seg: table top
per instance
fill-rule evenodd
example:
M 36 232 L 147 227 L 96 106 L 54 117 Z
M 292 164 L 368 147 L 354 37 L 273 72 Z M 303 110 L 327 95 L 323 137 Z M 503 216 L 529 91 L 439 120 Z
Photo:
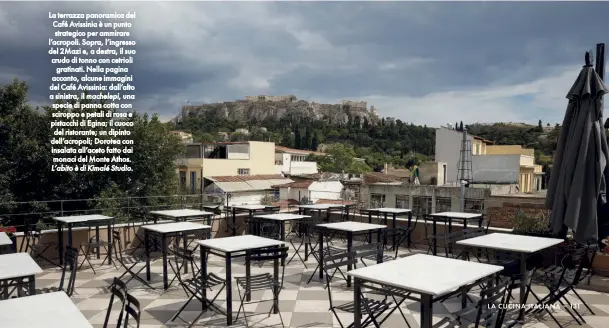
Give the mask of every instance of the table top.
M 384 229 L 388 226 L 383 225 L 364 223 L 361 222 L 345 221 L 342 222 L 330 223 L 318 224 L 317 227 L 322 227 L 328 229 L 343 231 L 354 232 L 368 231 L 371 230 Z
M 263 205 L 256 205 L 254 204 L 250 205 L 247 204 L 243 205 L 237 205 L 231 206 L 232 208 L 248 210 L 262 210 L 267 208 L 267 206 Z
M 482 214 L 476 213 L 453 212 L 452 212 L 441 212 L 437 213 L 433 213 L 429 216 L 448 218 L 457 219 L 471 219 L 478 218 L 482 216 Z
M 490 234 L 463 240 L 457 241 L 457 244 L 462 245 L 483 248 L 524 253 L 534 253 L 559 244 L 565 241 L 562 239 L 550 238 L 500 233 L 493 233 Z
M 504 267 L 475 262 L 422 254 L 417 254 L 364 268 L 357 269 L 347 272 L 348 275 L 367 281 L 383 284 L 426 295 L 440 296 L 456 290 L 461 287 L 472 283 L 501 271 Z
M 396 208 L 373 208 L 366 210 L 372 212 L 389 213 L 393 214 L 393 213 L 397 214 L 404 213 L 410 213 L 411 211 L 410 209 Z
M 94 328 L 64 292 L 54 292 L 52 293 L 42 294 L 5 300 L 0 302 L 0 313 L 2 313 L 2 325 L 6 327 L 19 328 Z
M 177 218 L 190 217 L 205 216 L 214 215 L 214 213 L 210 212 L 203 211 L 190 209 L 179 209 L 177 210 L 168 210 L 152 211 L 149 213 L 156 215 L 164 216 L 168 217 Z
M 289 213 L 274 213 L 276 214 L 256 215 L 255 217 L 269 220 L 282 221 L 297 220 L 306 218 L 310 218 L 310 216 L 306 215 L 301 215 Z
M 311 209 L 316 209 L 323 210 L 321 209 L 340 208 L 345 207 L 345 205 L 339 204 L 311 204 L 307 205 L 301 205 L 297 206 L 300 208 Z
M 257 249 L 266 247 L 279 246 L 284 245 L 284 242 L 272 239 L 251 235 L 242 235 L 240 236 L 236 236 L 203 240 L 195 240 L 196 243 L 204 247 L 223 252 L 228 253 Z
M 155 224 L 149 225 L 145 225 L 141 226 L 141 228 L 159 233 L 165 233 L 184 232 L 189 231 L 200 230 L 211 229 L 211 226 L 192 222 L 177 222 L 173 223 Z
M 13 254 L 0 255 L 0 279 L 8 279 L 33 275 L 42 273 L 43 271 L 40 267 L 31 257 L 28 253 L 11 253 Z
M 76 215 L 72 216 L 54 217 L 53 219 L 60 222 L 65 223 L 78 223 L 90 221 L 101 221 L 113 219 L 113 217 L 106 216 L 97 214 L 92 214 L 94 215 Z
M 7 245 L 11 245 L 12 243 L 12 242 L 8 235 L 4 232 L 0 232 L 0 246 Z

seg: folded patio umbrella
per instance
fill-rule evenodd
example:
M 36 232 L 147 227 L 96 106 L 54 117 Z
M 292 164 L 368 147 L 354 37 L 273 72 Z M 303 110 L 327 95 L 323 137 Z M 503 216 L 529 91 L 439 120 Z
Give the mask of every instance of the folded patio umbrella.
M 607 200 L 606 195 L 609 176 L 609 153 L 606 136 L 602 120 L 602 98 L 609 91 L 591 65 L 585 65 L 566 97 L 569 100 L 553 162 L 552 172 L 547 190 L 546 205 L 551 210 L 550 221 L 550 227 L 555 234 L 564 236 L 568 228 L 572 230 L 574 238 L 579 243 L 597 243 L 599 239 L 607 236 L 599 236 L 599 224 L 603 224 L 604 218 L 597 217 L 602 208 L 607 206 Z

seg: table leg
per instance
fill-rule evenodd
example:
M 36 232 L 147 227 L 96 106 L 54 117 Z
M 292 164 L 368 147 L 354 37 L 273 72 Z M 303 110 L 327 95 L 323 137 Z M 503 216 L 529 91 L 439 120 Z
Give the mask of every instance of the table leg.
M 227 322 L 228 326 L 232 325 L 232 285 L 231 262 L 231 253 L 226 253 L 225 263 L 226 273 L 226 298 L 227 306 L 226 304 Z
M 33 275 L 29 277 L 28 278 L 29 295 L 31 296 L 36 295 L 36 291 L 35 276 Z
M 112 254 L 113 244 L 112 225 L 114 220 L 112 220 L 108 222 L 107 230 L 108 250 L 108 256 L 107 254 L 108 261 L 108 265 L 112 265 Z
M 73 243 L 72 226 L 72 224 L 68 223 L 68 246 L 71 247 L 72 247 Z
M 448 218 L 448 233 L 449 235 L 452 231 L 452 218 Z M 449 252 L 451 255 L 452 253 L 452 243 L 448 245 L 448 249 L 444 251 L 447 252 L 447 257 Z
M 396 213 L 393 213 L 393 227 L 394 231 L 392 239 L 392 250 L 395 250 L 398 245 L 396 245 L 396 235 L 395 231 L 396 227 Z
M 420 328 L 432 328 L 432 320 L 433 316 L 432 313 L 433 309 L 432 300 L 432 296 L 430 295 L 421 295 L 421 309 L 420 318 L 421 324 Z
M 368 223 L 371 224 L 372 224 L 372 214 L 369 210 L 368 215 Z M 368 243 L 370 244 L 372 240 L 372 233 L 373 232 L 369 231 L 368 236 Z
M 246 295 L 246 301 L 249 302 L 251 301 L 251 293 L 249 292 L 250 288 L 251 280 L 251 269 L 250 252 L 246 250 L 245 261 L 246 273 L 245 271 L 246 279 L 246 287 L 245 291 Z
M 201 277 L 201 281 L 206 281 L 207 277 L 207 270 L 206 251 L 204 247 L 199 245 L 200 249 L 201 265 L 200 273 Z M 205 311 L 207 308 L 207 290 L 206 288 L 202 288 L 201 290 L 204 302 L 202 304 L 202 311 Z
M 348 253 L 352 252 L 353 236 L 353 232 L 349 231 L 347 233 L 347 251 Z M 347 287 L 351 287 L 351 276 L 347 276 Z M 351 271 L 352 269 L 352 263 L 351 265 L 350 261 L 347 267 L 347 271 Z M 352 260 L 358 258 L 356 257 L 354 258 L 349 258 L 349 260 Z
M 435 257 L 437 254 L 437 220 L 434 216 L 432 219 L 432 234 L 433 238 L 432 243 L 433 243 L 432 248 L 432 252 Z
M 413 227 L 411 227 L 412 217 L 412 212 L 408 212 L 408 227 L 409 231 L 407 237 L 407 243 L 409 251 L 411 247 L 411 236 L 412 232 L 409 230 Z
M 188 241 L 187 234 L 185 231 L 182 236 L 183 242 L 183 246 L 185 251 L 188 247 Z M 184 273 L 187 274 L 188 272 L 188 268 L 187 261 L 185 260 L 183 261 Z
M 147 281 L 151 281 L 150 261 L 150 245 L 148 229 L 144 229 L 144 242 L 145 246 L 146 264 L 146 277 Z
M 381 241 L 381 237 L 383 234 L 383 229 L 378 229 L 377 232 L 377 242 L 379 245 Z M 377 253 L 377 264 L 382 263 L 382 257 L 381 255 Z
M 388 220 L 388 215 L 389 214 L 385 213 L 383 215 L 383 221 L 384 225 L 388 226 L 387 218 Z M 387 241 L 387 236 L 385 235 L 383 239 L 383 246 L 386 247 L 388 240 Z
M 525 310 L 524 305 L 526 301 L 525 295 L 526 291 L 526 282 L 528 277 L 525 275 L 527 274 L 526 261 L 527 257 L 525 253 L 521 253 L 520 256 L 520 272 L 521 276 L 520 287 L 520 302 L 523 306 L 521 308 L 518 318 L 518 320 L 523 320 L 524 318 L 524 314 Z
M 323 277 L 324 260 L 323 251 L 324 238 L 323 237 L 324 232 L 322 229 L 319 233 L 319 261 L 320 259 L 319 268 L 319 278 L 322 279 Z
M 97 221 L 95 224 L 96 241 L 97 245 L 99 245 L 100 240 L 100 233 L 99 224 Z M 98 261 L 101 257 L 101 247 L 98 246 L 96 251 Z
M 362 328 L 362 323 L 361 302 L 361 280 L 357 278 L 354 278 L 354 328 Z
M 209 215 L 207 217 L 207 225 L 210 226 L 210 230 L 209 228 L 207 239 L 211 239 L 212 237 L 212 229 L 213 231 L 212 223 L 212 217 L 213 216 Z
M 284 242 L 285 242 L 285 221 L 281 221 L 279 222 L 280 228 L 280 240 Z M 281 263 L 282 266 L 285 266 L 285 258 L 282 258 Z
M 167 248 L 168 248 L 166 236 L 164 233 L 162 236 L 162 256 L 163 276 L 163 281 L 164 289 L 167 290 L 169 286 L 168 287 L 167 258 Z
M 274 300 L 273 301 L 273 313 L 275 314 L 279 313 L 279 286 L 275 285 L 273 287 Z M 279 278 L 279 262 L 277 258 L 275 258 L 274 261 L 274 271 L 273 276 L 275 281 L 280 281 Z
M 63 256 L 63 243 L 64 245 L 63 237 L 62 224 L 58 222 L 57 225 L 57 233 L 58 243 L 59 261 L 60 265 L 63 265 L 64 261 Z
M 232 235 L 235 236 L 236 236 L 236 210 L 233 206 L 232 213 Z

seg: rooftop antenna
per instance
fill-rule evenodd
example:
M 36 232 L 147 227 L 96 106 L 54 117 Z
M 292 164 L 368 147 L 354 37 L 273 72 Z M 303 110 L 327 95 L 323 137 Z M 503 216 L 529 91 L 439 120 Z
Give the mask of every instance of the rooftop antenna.
M 473 179 L 472 168 L 472 147 L 471 142 L 467 137 L 467 130 L 465 127 L 462 132 L 462 139 L 460 152 L 460 156 L 458 166 L 458 180 L 460 184 L 461 188 L 461 196 L 460 203 L 462 213 L 465 209 L 465 187 L 471 183 Z

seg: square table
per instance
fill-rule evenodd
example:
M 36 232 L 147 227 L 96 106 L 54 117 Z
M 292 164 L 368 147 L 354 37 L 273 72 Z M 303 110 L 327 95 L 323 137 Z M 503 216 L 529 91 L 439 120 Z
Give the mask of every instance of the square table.
M 49 293 L 0 301 L 0 313 L 4 314 L 2 317 L 2 324 L 4 327 L 17 328 L 35 328 L 39 327 L 50 328 L 94 328 L 64 291 Z
M 323 253 L 323 242 L 324 230 L 331 230 L 335 231 L 346 232 L 347 236 L 347 252 L 351 252 L 353 244 L 353 236 L 359 234 L 370 232 L 376 229 L 377 233 L 377 240 L 380 244 L 381 238 L 382 230 L 388 228 L 384 225 L 347 221 L 342 222 L 318 224 L 316 227 L 320 228 L 321 230 L 319 234 L 319 257 L 320 261 L 319 266 L 319 278 L 323 279 L 323 262 L 324 258 Z M 350 277 L 347 277 L 347 286 L 351 287 L 351 281 Z M 377 257 L 377 263 L 382 262 L 382 257 Z M 348 271 L 352 269 L 352 265 L 350 263 L 347 268 Z
M 347 275 L 354 277 L 354 286 L 355 316 L 354 328 L 362 328 L 361 297 L 361 291 L 362 283 L 369 282 L 393 287 L 409 292 L 421 295 L 421 317 L 420 328 L 432 328 L 432 305 L 434 299 L 462 289 L 480 280 L 493 275 L 503 270 L 503 267 L 499 266 L 421 254 L 416 254 L 407 257 L 347 272 Z
M 35 275 L 44 272 L 37 263 L 36 263 L 28 253 L 13 253 L 11 254 L 0 255 L 0 287 L 3 287 L 4 291 L 4 296 L 8 299 L 8 285 L 10 281 L 17 280 L 27 279 L 29 290 L 29 295 L 35 295 Z
M 149 211 L 154 216 L 154 220 L 155 225 L 158 221 L 158 217 L 165 217 L 175 221 L 185 221 L 192 218 L 207 218 L 207 224 L 211 226 L 211 218 L 215 213 L 203 211 L 191 209 L 178 209 L 176 210 L 169 210 Z
M 246 255 L 248 251 L 270 247 L 283 246 L 284 242 L 275 240 L 252 235 L 244 235 L 240 236 L 236 236 L 195 241 L 200 245 L 201 259 L 201 276 L 206 280 L 207 274 L 206 252 L 225 258 L 226 281 L 226 285 L 225 289 L 226 293 L 227 307 L 226 311 L 227 317 L 227 326 L 232 325 L 232 272 L 231 267 L 233 258 L 246 256 L 246 279 L 248 282 L 251 275 L 251 266 Z M 278 280 L 279 272 L 279 262 L 275 260 L 274 267 L 274 278 Z M 247 295 L 247 301 L 251 301 L 251 295 Z M 278 313 L 278 308 L 274 306 L 274 313 Z M 202 292 L 206 298 L 206 291 L 204 288 Z M 278 299 L 273 303 L 277 306 Z
M 349 207 L 345 205 L 339 204 L 310 204 L 306 205 L 299 205 L 298 208 L 298 214 L 305 214 L 305 210 L 313 211 L 317 210 L 318 212 L 318 216 L 321 216 L 321 210 L 325 210 L 327 214 L 326 217 L 326 221 L 328 221 L 330 217 L 330 214 L 333 209 L 349 209 Z
M 271 221 L 279 226 L 280 236 L 280 241 L 285 241 L 285 221 L 295 221 L 311 217 L 307 215 L 301 215 L 289 213 L 275 213 L 273 214 L 258 215 L 254 217 L 264 220 Z M 309 244 L 305 243 L 305 258 L 308 253 L 308 245 Z M 285 265 L 285 259 L 282 259 L 281 264 L 282 266 Z
M 412 212 L 410 209 L 394 208 L 373 208 L 368 210 L 368 223 L 372 223 L 372 214 L 384 214 L 384 224 L 387 225 L 388 214 L 392 214 L 393 227 L 395 230 L 396 226 L 396 220 L 398 215 L 408 214 L 408 228 L 411 228 L 412 216 Z M 394 233 L 392 240 L 392 249 L 395 249 L 396 245 L 396 236 Z M 408 236 L 408 247 L 412 246 L 411 245 L 410 234 Z M 369 239 L 371 242 L 371 234 L 369 234 Z M 385 238 L 384 242 L 386 245 L 387 241 Z
M 167 237 L 179 234 L 183 234 L 183 243 L 184 248 L 187 248 L 187 235 L 199 231 L 206 230 L 210 230 L 212 226 L 191 222 L 177 222 L 173 223 L 145 225 L 141 227 L 144 231 L 145 237 L 144 239 L 146 256 L 146 277 L 149 282 L 151 278 L 150 267 L 150 247 L 149 234 L 161 235 L 162 251 L 162 256 L 163 278 L 164 289 L 168 289 L 169 286 L 168 281 L 167 258 Z M 187 272 L 188 265 L 184 265 L 185 274 Z
M 481 228 L 482 227 L 483 215 L 476 213 L 454 212 L 441 212 L 429 214 L 432 220 L 432 234 L 434 237 L 432 247 L 432 251 L 433 255 L 437 255 L 437 239 L 435 238 L 437 235 L 437 221 L 442 220 L 448 223 L 448 233 L 452 233 L 452 220 L 454 219 L 463 221 L 463 229 L 466 229 L 468 220 L 478 220 L 478 227 Z
M 267 211 L 271 210 L 275 211 L 277 207 L 257 204 L 245 204 L 243 205 L 235 205 L 231 207 L 232 217 L 232 224 L 230 227 L 232 230 L 232 236 L 236 236 L 237 227 L 236 224 L 236 216 L 237 212 L 247 212 L 250 219 L 253 214 L 259 211 Z M 252 229 L 251 225 L 248 229 Z
M 80 223 L 94 223 L 96 231 L 96 242 L 99 243 L 99 227 L 101 222 L 107 222 L 108 253 L 107 257 L 108 259 L 108 264 L 112 264 L 112 229 L 111 227 L 114 222 L 114 218 L 107 216 L 96 214 L 91 215 L 81 215 L 58 217 L 53 218 L 57 223 L 58 247 L 60 265 L 63 265 L 63 233 L 62 228 L 65 223 L 68 227 L 68 246 L 73 248 L 72 241 L 72 230 L 73 224 Z M 98 246 L 97 251 L 97 259 L 100 259 L 100 249 Z
M 526 274 L 526 260 L 529 255 L 557 245 L 565 241 L 562 239 L 538 237 L 513 234 L 499 233 L 493 233 L 486 235 L 457 241 L 457 244 L 460 245 L 478 248 L 483 248 L 511 252 L 519 254 L 520 264 L 521 283 L 520 288 L 520 303 L 524 304 L 525 300 L 524 298 L 526 291 L 526 279 L 524 279 Z M 524 306 L 520 313 L 519 318 L 522 319 L 524 312 Z
M 3 246 L 12 245 L 12 241 L 9 237 L 5 232 L 0 232 L 0 246 Z

